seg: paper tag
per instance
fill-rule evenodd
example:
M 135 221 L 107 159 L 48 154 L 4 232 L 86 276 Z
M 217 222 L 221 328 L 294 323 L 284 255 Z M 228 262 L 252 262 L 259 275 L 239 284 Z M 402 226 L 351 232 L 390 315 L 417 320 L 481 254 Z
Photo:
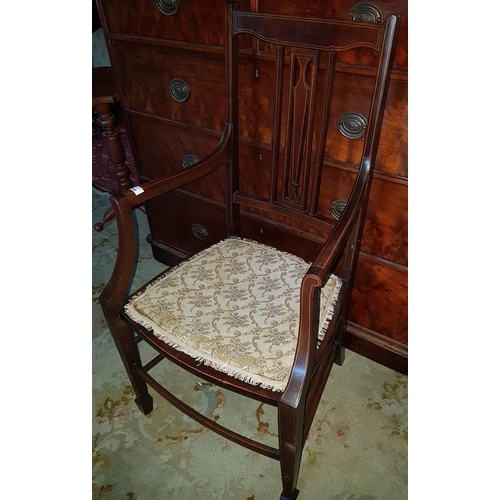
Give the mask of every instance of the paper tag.
M 143 188 L 139 186 L 135 186 L 129 189 L 136 195 L 139 195 L 144 192 Z

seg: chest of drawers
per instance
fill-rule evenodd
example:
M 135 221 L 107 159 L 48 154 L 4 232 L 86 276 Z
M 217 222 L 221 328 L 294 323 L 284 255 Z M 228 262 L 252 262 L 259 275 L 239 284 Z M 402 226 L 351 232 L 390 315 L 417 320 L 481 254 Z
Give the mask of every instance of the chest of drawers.
M 98 0 L 98 7 L 110 57 L 118 82 L 122 106 L 140 179 L 146 181 L 187 168 L 195 161 L 208 155 L 217 144 L 224 126 L 224 56 L 223 52 L 224 0 Z M 335 18 L 351 18 L 364 22 L 375 22 L 391 13 L 400 14 L 402 20 L 381 139 L 352 301 L 346 347 L 402 372 L 407 372 L 407 77 L 407 3 L 402 0 L 377 0 L 376 4 L 349 0 L 305 1 L 241 0 L 239 8 L 269 13 Z M 151 233 L 149 238 L 155 258 L 169 265 L 225 237 L 223 172 L 207 181 L 200 181 L 148 203 L 147 210 Z M 363 120 L 369 108 L 370 97 L 353 103 L 349 91 L 352 87 L 363 88 L 374 76 L 374 67 L 368 56 L 353 61 L 339 53 L 342 70 L 335 80 L 319 209 L 322 215 L 335 216 L 346 196 L 335 179 L 354 179 L 362 144 Z M 272 66 L 266 44 L 243 43 L 240 83 L 245 95 L 240 104 L 240 148 L 242 160 L 248 167 L 241 181 L 245 190 L 259 193 L 260 181 L 268 175 L 270 148 L 269 114 L 272 110 Z M 247 238 L 255 234 L 269 234 L 269 241 L 285 250 L 300 248 L 303 257 L 311 259 L 317 243 L 301 238 L 300 233 L 283 233 L 278 222 L 264 219 L 257 213 L 246 213 Z M 334 150 L 330 145 L 333 135 L 343 135 L 342 147 Z

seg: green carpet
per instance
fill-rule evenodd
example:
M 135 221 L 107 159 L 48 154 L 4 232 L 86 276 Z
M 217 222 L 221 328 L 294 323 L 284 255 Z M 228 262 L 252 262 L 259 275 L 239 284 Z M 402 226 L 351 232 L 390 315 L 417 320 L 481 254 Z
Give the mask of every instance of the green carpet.
M 245 449 L 204 428 L 177 410 L 152 390 L 154 410 L 146 417 L 135 406 L 133 392 L 98 303 L 98 298 L 113 269 L 117 240 L 116 224 L 112 220 L 101 233 L 93 232 L 93 418 L 92 431 L 93 500 L 278 500 L 282 489 L 278 462 Z M 408 418 L 407 377 L 347 350 L 344 366 L 334 366 L 305 447 L 298 483 L 299 500 L 401 500 L 407 498 L 407 468 Z M 172 364 L 160 364 L 155 369 L 155 377 L 169 382 L 167 386 L 204 414 L 249 437 L 276 446 L 276 409 L 225 391 L 186 374 Z M 165 266 L 154 260 L 146 238 L 149 232 L 146 216 L 137 210 L 137 221 L 140 237 L 140 253 L 134 289 L 163 270 Z M 108 196 L 93 189 L 93 222 L 99 221 L 109 205 Z M 146 357 L 153 351 L 142 341 L 139 347 Z

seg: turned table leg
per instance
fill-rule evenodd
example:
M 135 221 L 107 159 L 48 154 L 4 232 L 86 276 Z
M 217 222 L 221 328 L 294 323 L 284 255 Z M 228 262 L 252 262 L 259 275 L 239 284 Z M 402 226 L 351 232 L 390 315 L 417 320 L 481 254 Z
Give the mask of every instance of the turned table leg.
M 115 117 L 111 111 L 111 107 L 110 103 L 102 103 L 93 105 L 98 115 L 98 124 L 103 128 L 103 146 L 107 151 L 110 162 L 114 165 L 120 193 L 132 187 L 132 183 L 130 179 L 130 171 L 125 162 L 125 153 L 116 126 L 117 122 Z M 111 207 L 105 213 L 102 220 L 94 224 L 95 231 L 102 231 L 104 224 L 114 218 L 114 213 Z

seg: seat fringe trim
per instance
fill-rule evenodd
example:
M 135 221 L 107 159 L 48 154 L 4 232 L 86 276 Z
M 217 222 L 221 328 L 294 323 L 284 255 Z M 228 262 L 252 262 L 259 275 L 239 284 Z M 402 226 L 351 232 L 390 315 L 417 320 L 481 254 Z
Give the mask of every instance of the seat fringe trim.
M 161 340 L 178 351 L 188 355 L 196 361 L 228 375 L 238 380 L 240 380 L 250 385 L 259 386 L 265 389 L 275 392 L 284 392 L 288 382 L 281 384 L 269 384 L 268 380 L 265 380 L 257 375 L 246 372 L 241 368 L 239 370 L 235 370 L 225 364 L 218 363 L 208 359 L 197 352 L 179 342 L 176 342 L 163 333 L 159 328 L 155 328 L 148 324 L 147 321 L 126 306 L 126 313 L 133 321 L 150 331 Z

